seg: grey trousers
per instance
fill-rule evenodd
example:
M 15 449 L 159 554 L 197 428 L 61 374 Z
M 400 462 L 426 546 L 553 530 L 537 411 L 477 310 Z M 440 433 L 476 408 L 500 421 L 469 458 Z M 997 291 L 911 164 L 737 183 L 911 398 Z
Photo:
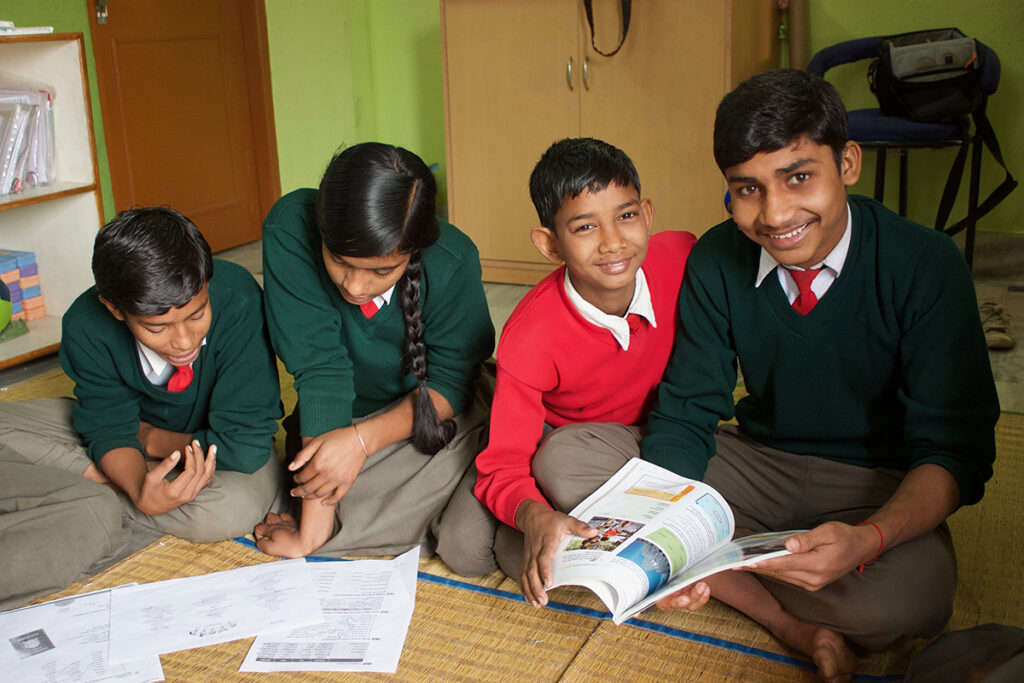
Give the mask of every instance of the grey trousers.
M 437 546 L 438 523 L 460 481 L 486 442 L 486 423 L 495 380 L 485 372 L 478 381 L 476 394 L 471 405 L 455 419 L 457 428 L 456 435 L 448 445 L 433 455 L 423 454 L 407 439 L 371 454 L 349 490 L 335 508 L 335 534 L 314 554 L 328 557 L 394 555 L 419 545 L 423 556 L 433 555 Z M 374 414 L 388 410 L 390 406 Z
M 532 473 L 541 491 L 552 506 L 559 511 L 568 512 L 603 484 L 631 458 L 639 456 L 640 429 L 615 423 L 584 423 L 544 429 L 546 433 L 531 463 Z M 500 567 L 509 577 L 518 578 L 523 556 L 523 533 L 499 522 L 473 494 L 477 471 L 473 467 L 463 479 L 441 521 L 440 527 L 438 553 L 453 571 L 464 576 L 477 576 L 489 573 Z
M 851 642 L 868 649 L 882 649 L 902 637 L 931 637 L 940 632 L 951 616 L 957 578 L 956 559 L 948 529 L 944 524 L 923 536 L 886 551 L 862 573 L 853 571 L 814 593 L 783 582 L 757 577 L 789 613 L 807 622 L 824 626 L 847 637 Z M 710 462 L 704 481 L 720 492 L 733 508 L 738 533 L 808 528 L 830 521 L 856 524 L 868 518 L 889 499 L 903 479 L 904 472 L 847 465 L 822 458 L 793 454 L 767 447 L 747 437 L 733 425 L 722 425 L 717 432 L 717 454 Z
M 122 512 L 137 525 L 159 532 L 173 535 L 195 542 L 215 542 L 250 533 L 257 522 L 261 522 L 268 511 L 279 507 L 283 482 L 282 471 L 271 442 L 268 446 L 268 461 L 253 474 L 217 470 L 210 484 L 202 489 L 193 501 L 161 515 L 151 516 L 140 512 L 126 495 L 118 494 Z M 30 463 L 80 476 L 90 463 L 84 444 L 74 429 L 71 414 L 74 401 L 68 398 L 46 398 L 29 401 L 0 403 L 0 444 L 10 448 Z
M 0 445 L 0 609 L 10 609 L 63 588 L 94 573 L 117 558 L 128 544 L 130 533 L 123 518 L 121 504 L 113 490 L 71 472 L 34 464 L 9 447 Z

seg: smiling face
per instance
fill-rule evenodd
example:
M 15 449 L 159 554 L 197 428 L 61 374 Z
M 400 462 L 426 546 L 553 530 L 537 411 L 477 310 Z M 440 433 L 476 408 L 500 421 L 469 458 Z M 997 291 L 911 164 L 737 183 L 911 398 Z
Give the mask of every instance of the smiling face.
M 844 148 L 838 168 L 831 147 L 815 143 L 806 137 L 800 137 L 792 144 L 772 152 L 760 152 L 750 159 L 725 170 L 725 176 L 731 193 L 733 218 L 741 231 L 783 265 L 805 268 L 814 266 L 824 259 L 841 239 L 847 224 L 847 201 L 846 188 L 856 182 L 860 175 L 861 151 L 858 145 L 850 140 Z
M 100 301 L 104 304 L 114 317 L 125 322 L 131 332 L 141 343 L 155 352 L 171 365 L 178 366 L 187 366 L 195 360 L 201 350 L 202 342 L 209 330 L 212 320 L 212 311 L 209 298 L 207 282 L 196 296 L 181 307 L 173 308 L 161 315 L 147 316 L 139 316 L 123 313 L 101 297 Z
M 636 274 L 645 259 L 653 217 L 653 206 L 648 199 L 641 200 L 634 186 L 624 187 L 613 183 L 596 193 L 585 190 L 578 196 L 564 200 L 555 216 L 553 229 L 542 227 L 535 228 L 531 234 L 534 244 L 548 260 L 554 263 L 565 262 L 574 288 L 586 300 L 604 312 L 613 315 L 624 315 L 633 296 Z
M 361 257 L 339 256 L 329 251 L 326 246 L 322 246 L 322 255 L 329 278 L 335 284 L 344 300 L 351 304 L 358 306 L 368 302 L 387 291 L 403 276 L 411 255 L 394 252 L 384 257 Z

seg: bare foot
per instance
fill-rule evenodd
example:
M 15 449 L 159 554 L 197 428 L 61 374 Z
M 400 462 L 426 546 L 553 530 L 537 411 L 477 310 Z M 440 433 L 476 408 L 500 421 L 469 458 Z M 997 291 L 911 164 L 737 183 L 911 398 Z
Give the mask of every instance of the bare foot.
M 818 668 L 818 676 L 827 683 L 848 683 L 856 671 L 857 659 L 842 635 L 828 629 L 801 621 L 787 614 L 788 618 L 779 627 L 769 629 L 781 640 L 794 649 L 810 657 Z
M 856 670 L 857 658 L 847 644 L 843 636 L 826 628 L 817 627 L 812 640 L 812 650 L 808 653 L 818 668 L 818 674 L 827 683 L 846 683 L 851 680 Z
M 253 531 L 257 547 L 262 551 L 268 554 L 288 558 L 300 558 L 309 555 L 314 549 L 306 549 L 300 534 L 298 522 L 288 513 L 279 514 L 273 513 L 268 513 L 264 521 L 256 525 Z

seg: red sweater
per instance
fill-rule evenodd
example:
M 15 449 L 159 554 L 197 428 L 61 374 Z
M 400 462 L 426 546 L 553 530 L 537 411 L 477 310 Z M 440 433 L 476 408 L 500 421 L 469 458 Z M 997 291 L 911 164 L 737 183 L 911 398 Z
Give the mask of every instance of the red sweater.
M 516 510 L 524 500 L 533 499 L 548 505 L 531 474 L 531 461 L 541 439 L 545 422 L 555 427 L 573 423 L 614 422 L 629 425 L 645 423 L 672 348 L 678 316 L 677 303 L 686 260 L 696 238 L 689 232 L 669 231 L 652 236 L 643 269 L 649 287 L 657 328 L 640 316 L 630 316 L 630 344 L 624 351 L 610 332 L 585 320 L 568 298 L 564 288 L 564 266 L 540 281 L 520 302 L 503 328 L 497 352 L 497 379 L 490 420 L 489 445 L 476 459 L 478 472 L 474 493 L 503 523 L 513 526 Z

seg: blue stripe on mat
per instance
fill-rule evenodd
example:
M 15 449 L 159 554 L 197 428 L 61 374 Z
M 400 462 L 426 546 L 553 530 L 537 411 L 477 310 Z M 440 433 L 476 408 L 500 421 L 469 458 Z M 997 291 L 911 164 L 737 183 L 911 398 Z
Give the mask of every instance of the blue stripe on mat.
M 769 660 L 813 672 L 817 670 L 811 662 L 768 651 L 719 638 L 694 633 L 680 629 L 635 619 L 630 619 L 623 623 L 642 629 Z M 517 593 L 481 586 L 420 571 L 418 575 L 418 579 L 431 583 L 457 588 L 487 595 L 525 603 L 523 596 Z M 549 600 L 547 607 L 555 610 L 597 619 L 610 619 L 611 613 Z M 856 674 L 852 680 L 874 683 L 885 683 L 904 680 L 902 675 L 876 675 Z M 244 537 L 236 537 L 233 541 L 257 550 L 255 543 Z M 341 561 L 337 558 L 310 556 L 305 559 L 310 562 Z

